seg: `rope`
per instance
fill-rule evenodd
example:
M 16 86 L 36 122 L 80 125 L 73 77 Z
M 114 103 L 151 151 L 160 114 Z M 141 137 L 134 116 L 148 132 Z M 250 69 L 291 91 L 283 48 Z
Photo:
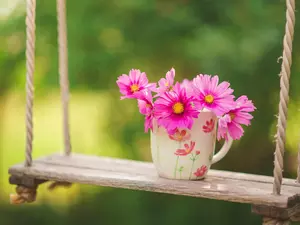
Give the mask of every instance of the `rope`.
M 283 221 L 267 217 L 264 217 L 263 220 L 263 225 L 288 225 L 291 223 L 287 220 L 288 221 Z
M 263 225 L 288 225 L 291 223 L 287 220 L 284 221 L 271 218 L 267 217 L 263 217 Z
M 68 51 L 67 46 L 67 39 L 66 16 L 66 11 L 65 0 L 57 0 L 57 6 L 58 28 L 58 34 L 59 56 L 59 71 L 60 79 L 61 97 L 63 109 L 63 122 L 64 144 L 64 150 L 66 155 L 70 155 L 71 151 L 70 135 L 69 128 L 69 114 L 68 110 L 69 94 L 68 70 L 68 59 L 67 55 Z
M 281 190 L 282 177 L 283 163 L 284 150 L 286 137 L 286 132 L 285 134 L 286 126 L 287 116 L 289 96 L 289 87 L 290 69 L 292 62 L 292 44 L 294 32 L 295 18 L 295 0 L 286 0 L 287 9 L 286 12 L 286 23 L 284 40 L 283 47 L 283 53 L 281 69 L 280 78 L 280 94 L 279 113 L 277 126 L 276 143 L 275 158 L 273 175 L 274 173 L 273 194 L 279 195 Z
M 17 194 L 11 194 L 10 196 L 10 200 L 11 204 L 13 204 L 18 205 L 16 204 L 30 203 L 35 201 L 37 192 L 36 188 L 30 188 L 20 185 L 21 186 L 17 186 L 16 190 Z
M 25 165 L 26 167 L 31 166 L 32 162 L 32 153 L 33 131 L 33 122 L 32 118 L 33 110 L 33 104 L 34 92 L 33 81 L 35 65 L 35 18 L 36 0 L 27 0 L 27 6 L 26 10 L 27 14 L 26 19 L 26 33 L 27 37 L 26 44 L 26 154 Z

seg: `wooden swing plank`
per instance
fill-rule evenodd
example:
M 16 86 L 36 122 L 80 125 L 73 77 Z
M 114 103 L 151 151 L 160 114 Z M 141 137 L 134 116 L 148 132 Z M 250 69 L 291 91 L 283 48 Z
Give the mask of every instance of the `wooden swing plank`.
M 8 170 L 10 174 L 16 176 L 24 176 L 43 180 L 56 181 L 66 181 L 72 183 L 78 183 L 128 189 L 149 191 L 163 193 L 221 200 L 258 205 L 263 205 L 281 208 L 289 208 L 296 204 L 300 203 L 300 185 L 291 179 L 283 179 L 282 192 L 280 196 L 271 195 L 273 178 L 266 176 L 239 173 L 214 170 L 210 170 L 206 179 L 197 181 L 170 180 L 159 177 L 152 163 L 121 159 L 75 154 L 70 156 L 66 156 L 59 154 L 55 154 L 42 158 L 33 161 L 33 166 L 27 168 L 20 164 L 13 166 Z

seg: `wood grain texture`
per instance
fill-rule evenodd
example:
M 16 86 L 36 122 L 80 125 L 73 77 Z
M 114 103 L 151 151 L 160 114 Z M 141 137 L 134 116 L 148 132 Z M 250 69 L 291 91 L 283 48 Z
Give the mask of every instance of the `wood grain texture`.
M 282 194 L 279 196 L 272 195 L 272 186 L 273 178 L 271 177 L 230 172 L 210 170 L 206 179 L 199 181 L 186 181 L 165 179 L 159 177 L 152 163 L 128 160 L 77 154 L 73 154 L 69 156 L 59 154 L 55 154 L 42 158 L 33 161 L 33 166 L 26 168 L 21 164 L 13 166 L 9 169 L 9 173 L 16 176 L 24 176 L 42 180 L 61 181 L 86 184 L 148 191 L 205 198 L 260 205 L 272 206 L 279 208 L 287 208 L 300 203 L 300 199 L 298 195 L 300 191 L 299 184 L 290 179 L 283 179 Z

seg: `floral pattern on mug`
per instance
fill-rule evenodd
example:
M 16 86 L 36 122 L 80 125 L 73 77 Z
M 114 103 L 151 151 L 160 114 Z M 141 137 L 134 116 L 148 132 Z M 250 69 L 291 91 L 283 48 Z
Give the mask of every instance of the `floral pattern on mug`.
M 209 133 L 213 131 L 215 125 L 215 121 L 212 119 L 208 120 L 210 121 L 206 121 L 206 125 L 205 126 L 204 124 L 202 128 L 205 133 Z
M 203 165 L 203 167 L 202 165 L 200 169 L 199 167 L 196 171 L 195 173 L 194 171 L 194 175 L 197 177 L 201 177 L 204 176 L 207 171 L 207 166 Z
M 182 149 L 178 148 L 175 152 L 176 153 L 174 153 L 177 157 L 174 170 L 174 176 L 176 179 L 176 175 L 178 170 L 178 165 L 179 157 L 182 156 L 186 156 L 190 154 L 194 149 L 195 146 L 195 142 L 194 141 L 190 141 L 190 144 L 185 143 L 184 145 L 184 149 Z M 182 170 L 178 172 L 180 172 L 181 175 Z
M 185 156 L 191 153 L 193 150 L 195 146 L 195 142 L 193 141 L 191 141 L 189 146 L 189 144 L 184 144 L 185 149 L 177 149 L 175 153 L 174 154 L 178 156 Z
M 182 167 L 181 165 L 178 170 L 180 177 L 181 180 L 182 173 L 184 169 L 183 165 Z
M 195 161 L 199 158 L 198 157 L 200 154 L 201 153 L 200 150 L 198 150 L 194 152 L 196 153 L 194 154 L 192 153 L 190 157 L 190 158 L 192 161 L 192 166 L 191 167 L 189 179 L 191 179 L 192 175 L 192 173 Z
M 183 130 L 179 131 L 177 128 L 176 131 L 174 134 L 170 135 L 169 136 L 170 139 L 173 140 L 180 142 L 187 141 L 190 139 L 191 135 L 187 130 Z

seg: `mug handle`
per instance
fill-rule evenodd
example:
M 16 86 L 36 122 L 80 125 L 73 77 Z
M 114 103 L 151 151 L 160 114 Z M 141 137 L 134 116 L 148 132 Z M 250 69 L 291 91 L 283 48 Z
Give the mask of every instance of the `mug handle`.
M 233 141 L 233 140 L 230 136 L 229 134 L 228 136 L 228 140 L 226 141 L 225 142 L 219 152 L 213 156 L 211 164 L 213 164 L 221 160 L 228 152 L 232 145 Z

